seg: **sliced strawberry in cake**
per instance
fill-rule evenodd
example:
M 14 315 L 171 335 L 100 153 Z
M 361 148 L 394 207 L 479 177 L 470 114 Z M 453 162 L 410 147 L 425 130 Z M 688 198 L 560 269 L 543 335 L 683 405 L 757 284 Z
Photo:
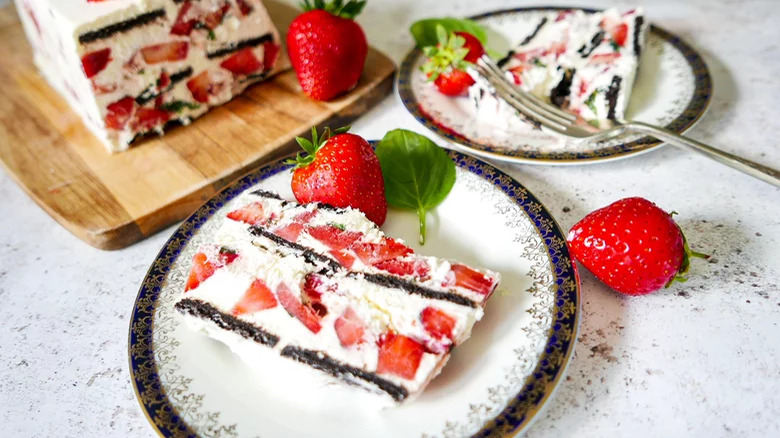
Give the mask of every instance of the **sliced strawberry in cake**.
M 248 314 L 276 307 L 278 304 L 276 297 L 268 287 L 263 280 L 255 279 L 251 284 L 241 299 L 233 308 L 231 313 L 236 316 L 244 314 Z

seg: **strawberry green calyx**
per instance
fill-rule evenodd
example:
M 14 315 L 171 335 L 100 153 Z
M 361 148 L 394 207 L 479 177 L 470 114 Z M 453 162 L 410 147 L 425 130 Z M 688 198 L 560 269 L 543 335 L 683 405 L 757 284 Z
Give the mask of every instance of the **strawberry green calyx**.
M 360 14 L 366 3 L 366 0 L 349 0 L 345 4 L 343 0 L 334 0 L 330 1 L 320 0 L 314 0 L 313 2 L 309 0 L 303 0 L 300 5 L 304 11 L 310 11 L 320 9 L 342 18 L 347 19 L 353 19 Z
M 349 126 L 345 126 L 332 131 L 329 127 L 324 128 L 322 135 L 318 135 L 316 127 L 312 127 L 311 136 L 311 140 L 301 137 L 296 137 L 296 141 L 304 150 L 307 154 L 298 153 L 296 158 L 287 160 L 287 164 L 294 164 L 293 170 L 307 166 L 314 161 L 316 154 L 327 141 L 334 135 L 348 132 L 351 127 Z
M 688 280 L 687 276 L 690 266 L 690 259 L 693 257 L 697 258 L 710 259 L 709 255 L 693 251 L 690 248 L 687 239 L 678 225 L 683 241 L 683 256 L 679 270 L 669 281 L 665 286 L 665 288 L 669 288 L 673 283 L 678 282 L 683 283 Z M 669 216 L 673 216 L 676 212 L 672 211 Z
M 425 73 L 428 77 L 428 81 L 435 81 L 441 74 L 446 72 L 451 69 L 455 69 L 464 70 L 472 64 L 464 59 L 470 53 L 468 48 L 464 47 L 466 40 L 453 32 L 448 34 L 443 25 L 436 25 L 436 31 L 438 42 L 437 46 L 427 46 L 423 48 L 423 52 L 429 60 L 421 66 L 421 71 Z

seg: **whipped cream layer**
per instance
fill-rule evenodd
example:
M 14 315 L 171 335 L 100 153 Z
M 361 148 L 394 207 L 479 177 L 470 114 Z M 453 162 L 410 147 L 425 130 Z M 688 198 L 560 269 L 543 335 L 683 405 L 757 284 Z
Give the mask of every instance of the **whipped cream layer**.
M 273 70 L 280 47 L 279 35 L 260 0 L 15 0 L 38 67 L 49 82 L 64 96 L 94 134 L 104 142 L 110 152 L 122 151 L 147 134 L 162 134 L 166 128 L 178 124 L 187 124 L 213 107 L 224 103 L 253 83 L 266 77 Z
M 385 401 L 378 405 L 394 404 L 413 399 L 438 374 L 448 359 L 451 350 L 469 337 L 474 324 L 482 318 L 484 305 L 497 286 L 499 278 L 497 273 L 475 270 L 456 263 L 417 255 L 401 242 L 387 237 L 359 211 L 314 204 L 302 205 L 279 199 L 276 195 L 261 191 L 243 196 L 240 206 L 229 213 L 215 237 L 196 254 L 187 288 L 178 299 L 176 306 L 193 328 L 225 342 L 244 359 L 268 355 L 251 351 L 270 348 L 278 352 L 279 360 L 292 359 L 321 371 L 327 383 L 339 382 L 361 386 Z M 215 335 L 216 332 L 232 332 L 241 336 Z M 396 271 L 408 268 L 408 273 Z

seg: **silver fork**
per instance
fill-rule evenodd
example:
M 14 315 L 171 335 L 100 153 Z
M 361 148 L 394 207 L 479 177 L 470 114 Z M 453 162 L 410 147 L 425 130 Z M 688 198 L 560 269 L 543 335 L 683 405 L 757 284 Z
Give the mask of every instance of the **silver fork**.
M 697 152 L 715 160 L 780 188 L 780 171 L 771 168 L 721 150 L 654 125 L 636 121 L 619 122 L 615 121 L 609 127 L 599 128 L 589 124 L 575 115 L 564 111 L 520 89 L 507 79 L 503 70 L 487 55 L 483 55 L 475 64 L 475 70 L 493 86 L 498 95 L 528 120 L 538 126 L 540 125 L 553 132 L 573 138 L 595 142 L 613 139 L 632 133 L 646 134 L 684 149 Z

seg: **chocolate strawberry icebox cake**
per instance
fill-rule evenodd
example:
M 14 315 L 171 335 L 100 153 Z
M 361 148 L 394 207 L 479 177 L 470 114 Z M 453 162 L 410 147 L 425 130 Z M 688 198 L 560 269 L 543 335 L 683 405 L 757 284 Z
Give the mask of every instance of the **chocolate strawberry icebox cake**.
M 224 104 L 251 84 L 265 78 L 274 68 L 280 48 L 279 35 L 260 0 L 15 0 L 28 40 L 33 48 L 35 61 L 44 77 L 63 95 L 93 133 L 104 142 L 110 152 L 123 151 L 147 134 L 160 133 L 172 125 L 187 124 L 213 107 Z
M 499 283 L 498 273 L 480 270 L 452 261 L 420 255 L 400 241 L 387 236 L 359 210 L 335 208 L 321 203 L 300 204 L 282 199 L 277 194 L 260 190 L 242 196 L 212 240 L 197 250 L 186 286 L 174 305 L 189 327 L 223 342 L 251 366 L 278 368 L 303 366 L 329 386 L 357 388 L 361 395 L 367 394 L 381 406 L 390 406 L 414 399 L 445 366 L 453 349 L 468 338 L 475 323 L 483 317 L 483 308 Z
M 647 25 L 641 7 L 622 13 L 612 8 L 599 12 L 587 12 L 580 10 L 564 10 L 544 14 L 519 44 L 498 62 L 510 80 L 518 87 L 577 115 L 594 124 L 611 120 L 623 120 L 646 41 Z M 519 120 L 516 111 L 495 94 L 495 90 L 484 78 L 475 74 L 469 93 L 479 119 L 491 121 Z

